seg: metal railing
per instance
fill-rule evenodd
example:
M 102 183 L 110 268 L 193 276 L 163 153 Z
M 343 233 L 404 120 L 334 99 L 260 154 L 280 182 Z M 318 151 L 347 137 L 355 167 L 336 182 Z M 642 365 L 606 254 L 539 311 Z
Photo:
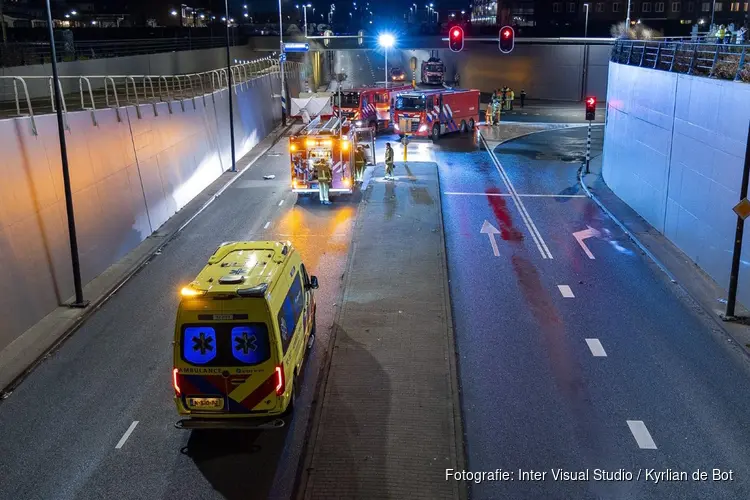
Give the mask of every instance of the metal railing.
M 167 52 L 197 50 L 224 47 L 226 43 L 225 37 L 183 37 L 181 38 L 167 38 L 120 40 L 90 41 L 56 40 L 57 58 L 59 62 L 64 62 Z M 47 64 L 51 62 L 49 42 L 8 42 L 0 45 L 0 67 L 7 67 L 37 64 Z M 230 38 L 230 45 L 238 45 L 247 43 L 247 36 L 236 35 Z
M 109 108 L 116 110 L 117 116 L 121 121 L 120 109 L 125 106 L 134 106 L 138 117 L 142 118 L 141 104 L 152 104 L 154 114 L 158 116 L 157 103 L 166 103 L 170 114 L 191 105 L 195 110 L 200 105 L 206 106 L 206 99 L 216 101 L 217 92 L 228 87 L 228 73 L 226 67 L 205 72 L 175 75 L 112 75 L 90 76 L 61 76 L 59 80 L 64 116 L 71 111 L 90 111 L 93 124 L 97 124 L 96 111 Z M 52 76 L 0 76 L 0 118 L 30 116 L 32 131 L 36 136 L 35 116 L 55 112 Z M 267 57 L 231 66 L 234 93 L 257 84 L 258 79 L 268 75 L 279 74 L 280 66 L 277 59 Z M 284 74 L 288 78 L 303 71 L 302 63 L 287 61 Z M 180 108 L 175 110 L 174 103 Z
M 688 41 L 668 42 L 628 40 L 618 40 L 613 47 L 611 58 L 612 62 L 673 72 L 740 82 L 750 83 L 750 45 L 704 43 Z

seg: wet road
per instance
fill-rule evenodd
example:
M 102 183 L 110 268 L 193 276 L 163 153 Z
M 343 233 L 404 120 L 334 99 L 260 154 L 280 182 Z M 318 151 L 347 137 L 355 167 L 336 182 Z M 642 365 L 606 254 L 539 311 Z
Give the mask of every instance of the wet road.
M 293 487 L 313 393 L 340 293 L 357 200 L 343 201 L 326 208 L 309 199 L 298 202 L 289 189 L 288 141 L 283 139 L 210 206 L 78 330 L 52 357 L 36 369 L 0 407 L 0 498 L 17 500 L 36 499 L 141 498 L 145 499 L 202 498 L 251 499 L 288 498 Z M 317 316 L 318 334 L 303 379 L 300 403 L 292 425 L 279 432 L 218 431 L 188 432 L 172 427 L 178 417 L 172 401 L 171 374 L 171 344 L 179 288 L 193 279 L 220 242 L 239 239 L 290 239 L 297 245 L 309 270 L 320 279 Z M 276 180 L 262 180 L 265 174 L 276 174 Z
M 677 294 L 675 288 L 578 189 L 576 174 L 587 131 L 581 128 L 534 134 L 496 147 L 497 164 L 467 136 L 442 139 L 435 151 L 440 170 L 452 303 L 456 332 L 468 468 L 473 471 L 509 470 L 512 480 L 472 484 L 472 499 L 518 498 L 749 498 L 750 490 L 750 429 L 746 424 L 750 403 L 746 388 L 750 378 L 748 359 L 702 314 Z M 655 483 L 648 470 L 686 472 L 689 480 Z M 590 481 L 559 481 L 552 474 L 557 469 L 573 472 L 589 470 Z M 615 473 L 611 481 L 593 481 L 595 468 Z M 732 474 L 733 480 L 712 481 L 713 468 Z M 519 470 L 545 472 L 544 478 L 521 477 Z M 691 474 L 699 469 L 708 473 L 707 481 L 692 481 Z

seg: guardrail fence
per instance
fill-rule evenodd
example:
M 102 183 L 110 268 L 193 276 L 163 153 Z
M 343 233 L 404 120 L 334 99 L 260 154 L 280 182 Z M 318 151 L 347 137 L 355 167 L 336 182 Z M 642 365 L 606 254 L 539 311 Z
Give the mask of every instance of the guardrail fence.
M 618 40 L 614 45 L 611 58 L 612 62 L 673 72 L 740 82 L 750 83 L 750 45 L 722 44 L 681 41 L 669 42 L 659 41 Z
M 175 75 L 111 75 L 89 76 L 60 76 L 59 81 L 64 113 L 83 110 L 90 111 L 93 125 L 97 124 L 95 111 L 106 108 L 115 108 L 119 119 L 121 106 L 135 105 L 138 118 L 142 118 L 141 104 L 152 104 L 154 114 L 158 115 L 156 103 L 167 102 L 170 115 L 178 110 L 172 105 L 177 101 L 179 109 L 185 111 L 185 106 L 205 106 L 207 97 L 215 102 L 217 92 L 227 88 L 229 80 L 227 68 L 198 73 Z M 55 112 L 52 76 L 0 76 L 0 118 L 30 116 L 33 133 L 37 134 L 34 116 L 42 114 Z M 231 66 L 234 93 L 255 84 L 255 80 L 264 76 L 279 73 L 280 69 L 278 59 L 267 57 Z M 288 61 L 285 65 L 285 75 L 288 79 L 292 74 L 303 72 L 302 63 Z

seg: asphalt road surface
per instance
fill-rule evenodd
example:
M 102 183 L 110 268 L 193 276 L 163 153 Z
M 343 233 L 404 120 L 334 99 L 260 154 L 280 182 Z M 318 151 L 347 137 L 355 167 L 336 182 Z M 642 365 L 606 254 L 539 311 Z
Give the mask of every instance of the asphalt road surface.
M 134 277 L 0 405 L 0 498 L 7 499 L 211 499 L 288 498 L 293 488 L 314 388 L 340 294 L 357 200 L 337 201 L 331 206 L 321 206 L 314 199 L 297 202 L 289 187 L 288 141 L 282 140 L 200 215 L 153 260 Z M 319 279 L 317 320 L 318 334 L 303 379 L 300 403 L 293 424 L 281 431 L 265 432 L 233 431 L 184 431 L 172 427 L 178 417 L 172 399 L 171 377 L 173 332 L 179 288 L 194 278 L 221 241 L 265 239 L 292 240 L 299 249 L 307 266 Z M 276 174 L 275 180 L 262 180 L 265 174 Z
M 473 499 L 522 498 L 728 498 L 750 498 L 750 428 L 747 424 L 749 360 L 702 314 L 676 293 L 675 288 L 580 191 L 575 177 L 587 136 L 585 127 L 531 135 L 496 147 L 498 164 L 468 136 L 444 138 L 435 152 L 439 164 L 456 339 L 469 471 L 509 471 L 509 479 L 472 484 Z M 552 472 L 559 469 L 570 472 L 589 471 L 589 481 L 557 481 Z M 688 480 L 654 483 L 655 472 L 686 472 Z M 596 468 L 611 473 L 610 480 L 594 481 Z M 699 469 L 708 473 L 706 481 L 692 481 L 692 473 Z M 713 481 L 713 469 L 721 469 L 725 480 Z M 535 477 L 523 476 L 519 471 L 546 473 Z

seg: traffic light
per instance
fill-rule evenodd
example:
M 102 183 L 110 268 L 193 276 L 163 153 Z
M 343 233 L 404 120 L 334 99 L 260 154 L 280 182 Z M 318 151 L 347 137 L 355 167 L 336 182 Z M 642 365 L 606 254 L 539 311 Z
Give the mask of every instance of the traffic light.
M 464 45 L 464 32 L 462 28 L 458 26 L 455 26 L 450 29 L 449 40 L 449 47 L 451 51 L 455 52 L 459 52 L 463 49 Z
M 499 50 L 503 53 L 509 53 L 513 50 L 514 46 L 514 31 L 512 27 L 508 26 L 504 26 L 499 33 Z
M 595 120 L 596 104 L 596 97 L 590 96 L 585 99 L 586 119 L 587 120 L 591 121 Z

